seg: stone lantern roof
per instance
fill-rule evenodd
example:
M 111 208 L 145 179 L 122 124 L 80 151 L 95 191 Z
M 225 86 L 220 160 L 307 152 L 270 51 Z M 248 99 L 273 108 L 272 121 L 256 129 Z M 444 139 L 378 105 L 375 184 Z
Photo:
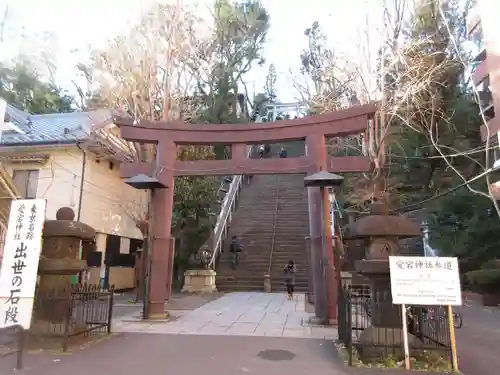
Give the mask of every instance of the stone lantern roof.
M 370 215 L 361 218 L 345 227 L 344 238 L 348 240 L 353 239 L 362 239 L 370 237 L 387 237 L 408 238 L 420 236 L 421 234 L 420 226 L 403 215 L 390 215 L 387 206 L 382 204 L 375 204 L 370 207 Z

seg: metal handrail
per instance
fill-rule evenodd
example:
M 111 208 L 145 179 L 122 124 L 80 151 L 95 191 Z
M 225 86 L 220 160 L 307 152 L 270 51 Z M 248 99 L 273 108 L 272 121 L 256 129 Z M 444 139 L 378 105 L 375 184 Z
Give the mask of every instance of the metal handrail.
M 227 234 L 229 225 L 232 219 L 232 213 L 235 208 L 235 201 L 241 188 L 243 179 L 243 175 L 234 175 L 229 187 L 228 193 L 224 196 L 219 215 L 213 232 L 212 255 L 209 263 L 208 264 L 209 268 L 214 269 L 217 257 L 222 249 L 224 239 Z M 271 105 L 278 108 L 283 107 L 293 107 L 299 109 L 303 107 L 303 103 L 298 103 L 294 105 L 293 103 L 284 103 Z M 252 146 L 248 146 L 247 158 L 251 156 Z M 258 114 L 255 122 L 262 122 L 262 117 Z M 274 251 L 274 236 L 271 252 L 270 265 L 272 258 L 272 254 Z
M 275 248 L 276 236 L 276 227 L 278 215 L 279 207 L 279 193 L 280 191 L 279 186 L 280 182 L 279 179 L 279 175 L 277 175 L 276 178 L 276 201 L 274 214 L 273 223 L 272 241 L 271 245 L 271 249 L 269 257 L 268 274 L 269 275 L 271 275 L 272 265 L 272 259 Z
M 223 241 L 228 230 L 229 225 L 232 220 L 232 213 L 235 206 L 235 202 L 242 185 L 243 179 L 243 175 L 235 175 L 233 177 L 228 190 L 223 199 L 217 221 L 213 232 L 212 255 L 208 266 L 213 269 L 215 265 L 215 262 L 219 253 L 222 249 Z M 252 149 L 250 145 L 248 148 L 247 157 L 249 157 Z

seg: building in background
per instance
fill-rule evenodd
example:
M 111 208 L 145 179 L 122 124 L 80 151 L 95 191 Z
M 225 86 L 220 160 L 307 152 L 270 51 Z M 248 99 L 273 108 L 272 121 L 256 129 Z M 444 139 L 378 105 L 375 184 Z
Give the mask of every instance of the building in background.
M 489 126 L 482 125 L 481 129 L 482 139 L 486 140 L 489 128 L 490 141 L 497 145 L 498 143 L 498 134 L 500 131 L 500 116 L 495 116 L 495 108 L 500 112 L 500 22 L 498 22 L 497 3 L 490 0 L 479 0 L 477 4 L 471 11 L 467 24 L 468 38 L 472 43 L 472 52 L 474 57 L 472 69 L 472 80 L 480 95 L 480 105 Z
M 471 69 L 472 84 L 476 87 L 480 98 L 479 105 L 486 121 L 481 127 L 481 137 L 484 142 L 489 139 L 490 153 L 490 162 L 488 167 L 492 167 L 494 163 L 500 161 L 500 23 L 498 19 L 498 3 L 491 0 L 479 0 L 470 12 L 467 24 L 467 30 L 473 57 L 473 63 Z M 496 199 L 500 199 L 500 181 L 490 184 L 491 192 Z
M 135 252 L 141 247 L 142 235 L 136 224 L 138 218 L 143 218 L 147 208 L 147 193 L 130 187 L 122 182 L 119 171 L 119 164 L 133 159 L 133 148 L 119 137 L 119 131 L 112 122 L 111 112 L 104 110 L 97 111 L 33 115 L 20 110 L 0 99 L 0 108 L 4 111 L 1 118 L 5 119 L 0 137 L 0 161 L 10 176 L 21 198 L 38 198 L 47 200 L 47 219 L 55 219 L 56 211 L 62 207 L 71 207 L 75 213 L 75 219 L 92 226 L 98 233 L 96 241 L 95 251 L 83 253 L 93 270 L 91 274 L 92 282 L 98 282 L 102 275 L 119 289 L 133 288 L 134 274 Z
M 2 163 L 0 161 L 0 266 L 2 262 L 5 240 L 7 230 L 11 201 L 20 197 L 20 194 L 13 182 L 11 176 L 7 171 Z M 6 105 L 5 101 L 0 101 L 0 135 L 3 130 L 12 130 L 11 124 L 5 121 Z

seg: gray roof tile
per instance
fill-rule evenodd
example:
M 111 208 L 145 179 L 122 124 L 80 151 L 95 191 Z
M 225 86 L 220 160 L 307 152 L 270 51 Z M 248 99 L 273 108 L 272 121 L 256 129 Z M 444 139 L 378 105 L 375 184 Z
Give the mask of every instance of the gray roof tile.
M 75 142 L 87 139 L 93 126 L 98 126 L 111 123 L 112 119 L 112 113 L 108 110 L 100 110 L 84 112 L 60 113 L 51 114 L 31 115 L 7 104 L 7 111 L 11 121 L 25 132 L 25 134 L 18 133 L 15 131 L 3 131 L 0 140 L 0 145 L 25 145 L 46 144 L 64 142 Z

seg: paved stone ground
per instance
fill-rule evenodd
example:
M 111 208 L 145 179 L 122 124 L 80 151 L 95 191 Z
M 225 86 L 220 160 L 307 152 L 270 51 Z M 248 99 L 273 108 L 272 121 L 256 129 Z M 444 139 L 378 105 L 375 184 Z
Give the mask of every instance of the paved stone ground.
M 456 331 L 458 357 L 460 370 L 467 375 L 491 375 L 499 373 L 500 365 L 500 308 L 488 308 L 473 304 L 469 307 L 464 307 L 460 309 L 463 317 L 463 327 Z
M 318 339 L 309 340 L 285 338 L 224 336 L 124 334 L 120 336 L 69 356 L 28 356 L 25 368 L 20 373 L 39 375 L 78 375 L 99 374 L 112 375 L 133 374 L 162 375 L 168 373 L 178 375 L 191 375 L 195 374 L 216 375 L 254 374 L 267 375 L 285 374 L 290 375 L 343 375 L 347 374 L 345 366 L 337 359 L 331 342 Z M 12 362 L 0 361 L 0 374 L 9 375 L 16 373 L 12 369 Z
M 132 332 L 139 333 L 213 335 L 232 335 L 255 336 L 317 338 L 334 340 L 338 337 L 336 328 L 319 327 L 309 325 L 309 318 L 313 315 L 305 311 L 305 295 L 297 295 L 293 301 L 288 300 L 285 293 L 238 292 L 225 295 L 218 299 L 210 302 L 193 311 L 170 311 L 173 317 L 172 321 L 159 323 L 148 323 L 137 321 L 137 313 L 115 320 L 113 332 Z
M 124 333 L 81 350 L 75 348 L 70 355 L 55 354 L 49 351 L 26 355 L 25 368 L 21 373 L 37 375 L 76 375 L 92 373 L 111 375 L 119 375 L 139 372 L 154 375 L 172 371 L 176 375 L 191 375 L 196 372 L 219 375 L 245 373 L 274 374 L 284 372 L 288 375 L 298 375 L 313 373 L 317 375 L 381 375 L 387 373 L 397 375 L 405 372 L 370 369 L 347 368 L 338 358 L 331 341 L 336 337 L 336 328 L 311 327 L 307 322 L 310 315 L 305 310 L 304 296 L 289 302 L 283 294 L 245 293 L 232 293 L 207 303 L 195 310 L 171 310 L 177 319 L 169 322 L 155 323 L 137 323 L 124 317 L 115 319 L 116 328 Z M 457 331 L 458 352 L 460 369 L 465 375 L 489 375 L 497 373 L 500 366 L 500 308 L 484 308 L 474 304 L 461 309 L 465 325 Z M 6 358 L 0 358 L 0 375 L 14 374 L 15 356 Z
M 175 310 L 176 311 L 185 311 L 194 310 L 213 300 L 219 298 L 223 294 L 217 293 L 209 295 L 199 295 L 174 292 L 172 298 L 165 304 L 165 308 L 169 311 Z M 124 316 L 138 315 L 142 310 L 142 302 L 134 303 L 136 295 L 134 292 L 126 292 L 128 293 L 117 294 L 114 299 L 115 300 L 113 312 L 114 318 L 120 318 Z

